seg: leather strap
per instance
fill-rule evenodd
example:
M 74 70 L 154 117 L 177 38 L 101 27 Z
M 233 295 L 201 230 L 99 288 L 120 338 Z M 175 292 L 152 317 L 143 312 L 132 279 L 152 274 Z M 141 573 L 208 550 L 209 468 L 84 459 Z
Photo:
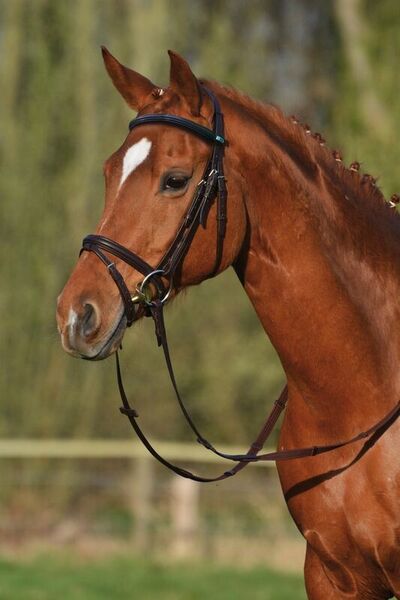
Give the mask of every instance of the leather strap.
M 222 132 L 217 127 L 214 131 L 195 122 L 178 116 L 167 114 L 146 114 L 148 115 L 139 116 L 129 122 L 129 131 L 140 125 L 153 124 L 163 124 L 185 129 L 206 140 L 218 144 L 224 144 L 225 140 Z
M 183 477 L 199 482 L 204 483 L 221 481 L 233 476 L 239 472 L 249 464 L 250 460 L 243 460 L 237 463 L 233 468 L 214 477 L 205 477 L 195 474 L 172 463 L 160 455 L 147 438 L 138 423 L 138 413 L 129 403 L 123 385 L 118 353 L 116 353 L 116 364 L 117 380 L 120 394 L 123 405 L 120 409 L 121 413 L 127 416 L 136 434 L 143 444 L 154 458 L 170 470 Z M 267 438 L 274 427 L 286 403 L 287 397 L 287 388 L 285 387 L 279 399 L 275 402 L 275 406 L 264 426 L 244 457 L 253 459 L 262 448 Z
M 219 451 L 200 433 L 183 402 L 178 389 L 170 356 L 163 314 L 163 305 L 158 301 L 154 301 L 150 310 L 155 323 L 155 331 L 158 345 L 162 347 L 171 382 L 179 405 L 186 420 L 197 437 L 197 441 L 207 449 L 224 459 L 238 463 L 233 468 L 214 478 L 204 478 L 174 465 L 160 456 L 150 443 L 137 423 L 138 413 L 129 403 L 123 384 L 118 355 L 116 356 L 117 366 L 117 381 L 123 405 L 119 410 L 128 417 L 135 431 L 146 447 L 155 458 L 165 466 L 176 473 L 192 480 L 202 482 L 211 482 L 220 481 L 234 475 L 244 468 L 248 463 L 263 461 L 277 461 L 290 460 L 310 457 L 330 452 L 368 438 L 392 424 L 400 416 L 400 402 L 380 420 L 368 429 L 359 433 L 347 440 L 324 445 L 318 445 L 259 454 L 270 435 L 276 423 L 286 406 L 288 398 L 288 389 L 286 385 L 279 397 L 274 403 L 273 407 L 257 437 L 245 454 L 230 454 Z

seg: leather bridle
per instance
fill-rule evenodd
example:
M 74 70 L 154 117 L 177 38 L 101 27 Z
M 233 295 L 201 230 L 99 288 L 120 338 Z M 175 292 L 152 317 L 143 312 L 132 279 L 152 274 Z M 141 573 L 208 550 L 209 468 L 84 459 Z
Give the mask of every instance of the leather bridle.
M 119 289 L 125 308 L 125 313 L 128 327 L 134 322 L 137 304 L 143 304 L 149 309 L 146 292 L 152 283 L 156 288 L 156 297 L 164 305 L 173 287 L 175 271 L 181 265 L 199 225 L 205 227 L 208 211 L 217 195 L 217 234 L 215 263 L 210 276 L 216 274 L 222 258 L 223 245 L 226 229 L 226 205 L 227 193 L 223 165 L 223 155 L 225 142 L 223 117 L 218 100 L 212 92 L 204 88 L 212 100 L 214 111 L 213 130 L 184 118 L 167 114 L 147 114 L 132 120 L 129 125 L 130 130 L 142 125 L 155 124 L 162 124 L 186 130 L 208 142 L 213 144 L 213 149 L 205 168 L 203 176 L 197 186 L 190 205 L 171 245 L 156 267 L 148 264 L 143 258 L 112 240 L 101 235 L 89 235 L 84 238 L 82 250 L 93 251 L 106 266 Z M 104 251 L 117 257 L 145 276 L 133 298 L 115 264 L 106 257 Z M 167 292 L 163 280 L 167 279 L 169 283 Z
M 212 151 L 206 165 L 203 176 L 196 188 L 193 198 L 171 245 L 156 267 L 146 262 L 142 257 L 109 238 L 99 235 L 89 235 L 84 238 L 81 251 L 91 251 L 103 262 L 118 288 L 124 305 L 124 313 L 128 327 L 143 314 L 153 317 L 158 345 L 162 347 L 169 374 L 181 411 L 200 444 L 220 457 L 237 463 L 233 468 L 215 477 L 202 477 L 171 463 L 159 454 L 149 441 L 138 424 L 138 413 L 129 403 L 123 385 L 118 353 L 116 359 L 117 381 L 122 402 L 121 413 L 127 416 L 138 437 L 151 454 L 162 464 L 180 476 L 200 482 L 211 482 L 220 481 L 236 474 L 251 462 L 289 460 L 322 454 L 370 437 L 375 433 L 385 430 L 400 415 L 400 402 L 384 418 L 369 429 L 348 440 L 331 444 L 259 454 L 286 405 L 288 397 L 287 385 L 283 390 L 256 439 L 245 454 L 227 454 L 216 449 L 198 430 L 180 396 L 169 352 L 163 309 L 174 287 L 174 279 L 177 269 L 181 266 L 199 226 L 205 227 L 208 213 L 215 199 L 217 226 L 215 263 L 209 277 L 216 274 L 221 263 L 227 218 L 227 192 L 223 164 L 224 148 L 226 144 L 223 117 L 218 99 L 209 89 L 201 87 L 210 98 L 213 106 L 213 130 L 185 118 L 168 114 L 147 114 L 133 119 L 128 126 L 130 130 L 141 125 L 160 124 L 177 127 L 201 138 L 212 145 Z M 144 278 L 132 296 L 123 277 L 112 260 L 107 256 L 111 254 L 142 274 Z

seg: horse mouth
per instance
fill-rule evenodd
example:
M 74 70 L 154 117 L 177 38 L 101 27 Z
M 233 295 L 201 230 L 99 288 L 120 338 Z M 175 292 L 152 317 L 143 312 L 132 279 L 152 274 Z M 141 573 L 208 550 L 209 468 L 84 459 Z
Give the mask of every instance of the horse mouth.
M 107 339 L 103 344 L 100 349 L 96 349 L 96 353 L 92 355 L 85 354 L 79 353 L 78 357 L 87 360 L 91 361 L 102 360 L 109 357 L 112 354 L 117 351 L 121 344 L 125 331 L 127 327 L 127 321 L 125 313 L 123 313 L 120 318 L 115 327 Z

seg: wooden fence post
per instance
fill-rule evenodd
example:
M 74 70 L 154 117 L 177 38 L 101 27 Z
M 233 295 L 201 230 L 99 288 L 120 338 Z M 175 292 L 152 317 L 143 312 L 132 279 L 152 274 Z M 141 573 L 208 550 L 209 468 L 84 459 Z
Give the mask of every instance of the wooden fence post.
M 171 484 L 171 520 L 172 530 L 170 551 L 173 558 L 179 559 L 192 557 L 200 555 L 199 524 L 199 494 L 200 486 L 196 482 L 174 475 Z
M 151 533 L 152 511 L 154 484 L 153 459 L 150 457 L 141 457 L 132 460 L 131 476 L 128 482 L 128 493 L 130 509 L 132 513 L 134 523 L 132 531 L 132 540 L 135 548 L 138 552 L 149 551 L 151 544 Z

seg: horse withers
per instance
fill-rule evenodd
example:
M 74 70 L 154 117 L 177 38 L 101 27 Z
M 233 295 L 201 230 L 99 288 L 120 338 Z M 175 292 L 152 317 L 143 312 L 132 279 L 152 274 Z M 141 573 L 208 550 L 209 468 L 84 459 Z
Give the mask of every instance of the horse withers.
M 337 153 L 332 154 L 318 135 L 283 115 L 277 108 L 258 103 L 236 91 L 209 81 L 199 81 L 182 58 L 171 52 L 170 85 L 164 89 L 124 66 L 104 49 L 105 66 L 116 88 L 139 117 L 167 115 L 191 122 L 208 131 L 215 130 L 215 96 L 225 120 L 223 165 L 228 197 L 222 237 L 218 202 L 204 203 L 201 226 L 194 228 L 169 279 L 155 270 L 172 251 L 211 159 L 210 140 L 194 131 L 162 122 L 142 121 L 140 127 L 133 127 L 122 145 L 105 163 L 106 202 L 94 239 L 116 240 L 108 252 L 83 251 L 58 301 L 57 319 L 64 349 L 72 355 L 89 359 L 104 359 L 118 349 L 128 323 L 144 315 L 143 305 L 129 315 L 130 297 L 155 293 L 162 300 L 233 266 L 282 362 L 288 381 L 288 404 L 279 439 L 279 451 L 308 446 L 338 443 L 368 429 L 399 403 L 400 379 L 397 366 L 400 344 L 399 312 L 400 280 L 400 218 L 385 200 L 371 177 L 361 176 L 356 168 L 346 169 Z M 277 463 L 284 496 L 294 520 L 307 541 L 305 568 L 306 589 L 310 600 L 400 598 L 400 519 L 398 503 L 400 489 L 399 424 L 393 417 L 367 439 L 326 454 Z M 150 274 L 153 283 L 143 288 L 143 280 Z M 132 255 L 115 254 L 119 247 Z

